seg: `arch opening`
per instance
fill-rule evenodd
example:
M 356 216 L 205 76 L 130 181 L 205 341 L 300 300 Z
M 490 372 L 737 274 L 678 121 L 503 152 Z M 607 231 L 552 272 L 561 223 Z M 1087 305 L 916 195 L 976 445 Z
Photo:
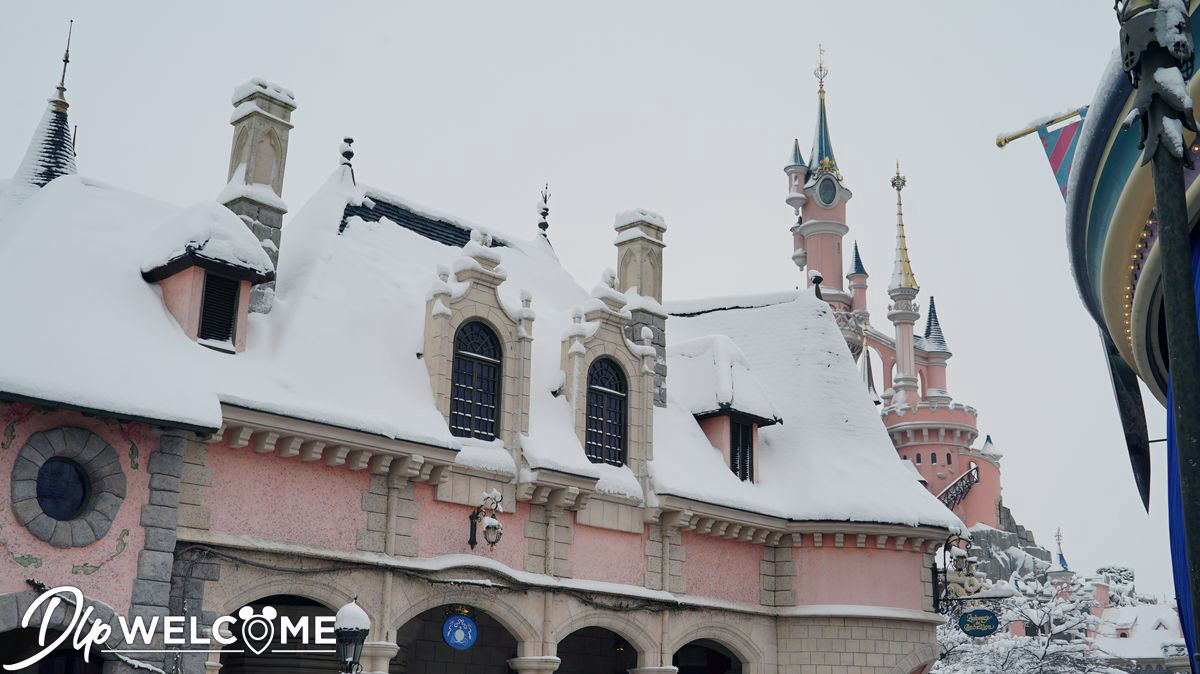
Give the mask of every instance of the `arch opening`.
M 611 674 L 615 672 L 625 672 L 638 666 L 638 654 L 636 648 L 622 636 L 606 628 L 592 626 L 577 630 L 568 635 L 558 643 L 557 654 L 561 661 L 557 672 L 563 674 Z
M 92 648 L 85 663 L 82 651 L 75 649 L 71 646 L 72 639 L 68 637 L 60 646 L 36 662 L 18 670 L 14 670 L 13 674 L 101 674 L 103 667 L 103 659 L 96 646 Z M 35 655 L 43 650 L 44 646 L 39 643 L 39 627 L 19 628 L 0 633 L 0 663 L 13 664 L 21 662 Z M 62 634 L 62 630 L 47 629 L 45 644 L 53 644 Z
M 389 664 L 389 674 L 423 674 L 427 672 L 442 674 L 509 674 L 507 661 L 518 654 L 518 640 L 498 621 L 484 611 L 467 605 L 447 604 L 428 609 L 409 620 L 397 630 L 396 643 L 399 649 Z M 456 622 L 448 624 L 448 620 L 460 616 L 468 617 L 475 627 L 472 635 L 470 628 Z
M 697 639 L 686 644 L 676 651 L 672 659 L 672 665 L 678 668 L 678 674 L 741 674 L 743 670 L 743 664 L 740 658 L 724 645 L 712 639 Z
M 315 644 L 316 617 L 333 617 L 334 609 L 311 599 L 295 595 L 272 595 L 251 602 L 229 614 L 236 619 L 228 628 L 235 641 L 224 648 L 220 655 L 222 674 L 260 674 L 264 672 L 291 672 L 305 674 L 336 672 L 338 667 L 334 644 Z M 243 623 L 240 615 L 246 607 L 253 615 L 248 621 L 262 623 L 247 630 L 250 641 L 244 640 Z M 284 618 L 291 624 L 307 624 L 308 635 L 284 633 Z M 270 630 L 259 620 L 260 616 L 270 624 Z

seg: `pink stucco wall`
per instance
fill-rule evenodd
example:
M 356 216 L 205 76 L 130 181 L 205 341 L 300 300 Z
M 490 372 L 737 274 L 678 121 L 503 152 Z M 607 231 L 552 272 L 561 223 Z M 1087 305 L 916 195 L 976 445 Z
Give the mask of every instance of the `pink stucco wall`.
M 927 572 L 922 563 L 922 554 L 910 551 L 882 550 L 872 547 L 834 547 L 827 544 L 820 548 L 812 547 L 810 537 L 805 536 L 804 546 L 793 549 L 796 571 L 793 583 L 797 605 L 845 604 L 889 607 L 920 610 L 924 608 L 922 574 Z
M 1001 473 L 998 465 L 980 457 L 973 457 L 969 460 L 976 462 L 979 469 L 980 479 L 971 489 L 956 511 L 966 526 L 970 527 L 977 523 L 983 523 L 994 528 L 999 528 L 998 502 L 1001 496 Z M 968 457 L 963 457 L 961 461 L 966 462 Z M 966 465 L 959 468 L 965 469 Z
M 196 340 L 198 333 L 199 316 L 203 290 L 204 271 L 197 267 L 190 267 L 162 280 L 159 284 L 162 290 L 164 304 L 188 337 Z
M 10 476 L 17 454 L 31 434 L 64 426 L 86 429 L 101 437 L 116 451 L 126 478 L 126 496 L 107 535 L 92 544 L 76 548 L 57 548 L 34 537 L 16 521 L 11 507 L 0 508 L 0 594 L 29 590 L 24 578 L 32 578 L 54 585 L 68 584 L 78 587 L 87 597 L 100 600 L 121 613 L 128 612 L 139 549 L 143 548 L 144 532 L 140 524 L 140 512 L 147 499 L 149 478 L 146 467 L 150 455 L 158 446 L 157 437 L 143 424 L 109 424 L 92 417 L 65 411 L 41 411 L 24 403 L 0 404 L 0 475 Z M 130 451 L 136 445 L 136 455 Z
M 646 537 L 642 535 L 576 524 L 570 556 L 572 575 L 577 578 L 641 586 L 645 583 L 645 545 Z
M 681 539 L 686 558 L 683 564 L 683 576 L 688 594 L 725 599 L 732 601 L 756 604 L 760 602 L 762 545 L 682 532 Z
M 362 494 L 369 488 L 370 476 L 366 471 L 352 471 L 342 467 L 329 467 L 320 462 L 306 462 L 256 454 L 248 448 L 232 449 L 223 443 L 209 446 L 206 462 L 213 470 L 212 486 L 205 492 L 204 502 L 211 512 L 211 531 L 256 536 L 272 540 L 351 550 L 355 549 L 357 531 L 366 526 L 366 514 L 362 506 Z
M 503 535 L 500 542 L 493 549 L 483 542 L 481 529 L 478 534 L 479 544 L 472 550 L 468 545 L 469 517 L 473 507 L 436 500 L 433 486 L 418 483 L 414 488 L 414 500 L 418 503 L 419 513 L 413 524 L 413 533 L 418 543 L 420 557 L 426 558 L 452 554 L 471 554 L 494 559 L 514 569 L 523 569 L 526 544 L 524 533 L 530 514 L 530 506 L 523 502 L 518 502 L 512 512 L 501 513 L 498 517 L 503 527 Z

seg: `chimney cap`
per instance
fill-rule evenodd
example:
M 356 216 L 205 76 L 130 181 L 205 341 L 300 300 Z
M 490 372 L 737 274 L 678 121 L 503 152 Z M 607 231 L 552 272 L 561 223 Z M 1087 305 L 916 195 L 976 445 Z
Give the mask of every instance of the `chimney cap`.
M 296 105 L 295 95 L 292 91 L 275 83 L 256 77 L 238 85 L 234 89 L 231 102 L 235 106 L 252 96 L 261 95 L 271 99 L 291 109 L 295 109 Z

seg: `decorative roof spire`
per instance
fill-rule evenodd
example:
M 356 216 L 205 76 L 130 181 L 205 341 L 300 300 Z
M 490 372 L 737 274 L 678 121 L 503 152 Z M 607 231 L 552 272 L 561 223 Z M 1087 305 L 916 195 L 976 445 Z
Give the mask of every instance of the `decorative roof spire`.
M 57 87 L 57 92 L 54 98 L 50 99 L 52 106 L 56 111 L 65 113 L 69 106 L 65 99 L 65 77 L 68 65 L 70 61 L 69 56 L 69 50 L 70 42 L 73 31 L 73 20 L 70 19 L 67 42 L 62 61 L 63 65 L 60 81 Z
M 943 334 L 937 314 L 934 297 L 930 296 L 929 308 L 923 337 L 924 341 L 924 348 L 928 351 L 939 351 L 948 352 L 948 348 Z
M 919 286 L 912 270 L 907 247 L 903 217 L 901 190 L 906 186 L 906 179 L 900 172 L 898 160 L 895 175 L 890 181 L 897 194 L 897 220 L 895 264 L 889 290 L 904 289 L 919 290 Z
M 76 173 L 74 141 L 67 114 L 68 105 L 64 96 L 66 67 L 69 62 L 69 45 L 71 29 L 69 27 L 68 46 L 63 58 L 63 69 L 55 96 L 48 100 L 49 105 L 35 129 L 25 154 L 11 180 L 0 196 L 0 215 L 22 202 L 42 187 L 59 177 Z
M 818 94 L 819 100 L 818 120 L 808 166 L 816 173 L 831 173 L 841 179 L 832 148 L 828 124 L 824 80 L 829 73 L 824 61 L 824 48 L 819 46 L 819 58 L 817 68 L 813 71 L 819 82 Z
M 538 225 L 542 236 L 548 238 L 548 230 L 549 226 L 548 219 L 549 212 L 548 201 L 551 195 L 547 182 L 540 192 L 541 202 L 538 209 L 540 218 Z
M 868 275 L 862 262 L 857 244 L 857 240 L 854 243 L 852 261 L 852 268 L 849 275 L 862 275 L 866 276 Z

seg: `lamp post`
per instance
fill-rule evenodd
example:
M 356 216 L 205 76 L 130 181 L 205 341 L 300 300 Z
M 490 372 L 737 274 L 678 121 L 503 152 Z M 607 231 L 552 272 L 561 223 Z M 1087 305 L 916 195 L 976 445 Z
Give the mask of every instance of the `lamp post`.
M 334 623 L 337 655 L 339 663 L 339 671 L 343 674 L 358 674 L 361 670 L 360 660 L 365 641 L 370 630 L 370 623 L 369 616 L 357 603 L 356 595 L 352 600 L 337 611 Z
M 1132 110 L 1122 128 L 1140 121 L 1142 164 L 1151 162 L 1163 268 L 1162 283 L 1165 310 L 1174 433 L 1178 458 L 1188 576 L 1193 610 L 1200 604 L 1200 535 L 1185 536 L 1187 531 L 1200 532 L 1200 335 L 1197 324 L 1189 223 L 1182 166 L 1192 167 L 1188 144 L 1184 142 L 1183 129 L 1197 130 L 1191 98 L 1186 83 L 1193 73 L 1194 50 L 1190 14 L 1184 0 L 1115 0 L 1114 7 L 1121 27 L 1120 40 L 1122 64 L 1136 92 Z M 1197 643 L 1194 623 L 1192 643 Z

